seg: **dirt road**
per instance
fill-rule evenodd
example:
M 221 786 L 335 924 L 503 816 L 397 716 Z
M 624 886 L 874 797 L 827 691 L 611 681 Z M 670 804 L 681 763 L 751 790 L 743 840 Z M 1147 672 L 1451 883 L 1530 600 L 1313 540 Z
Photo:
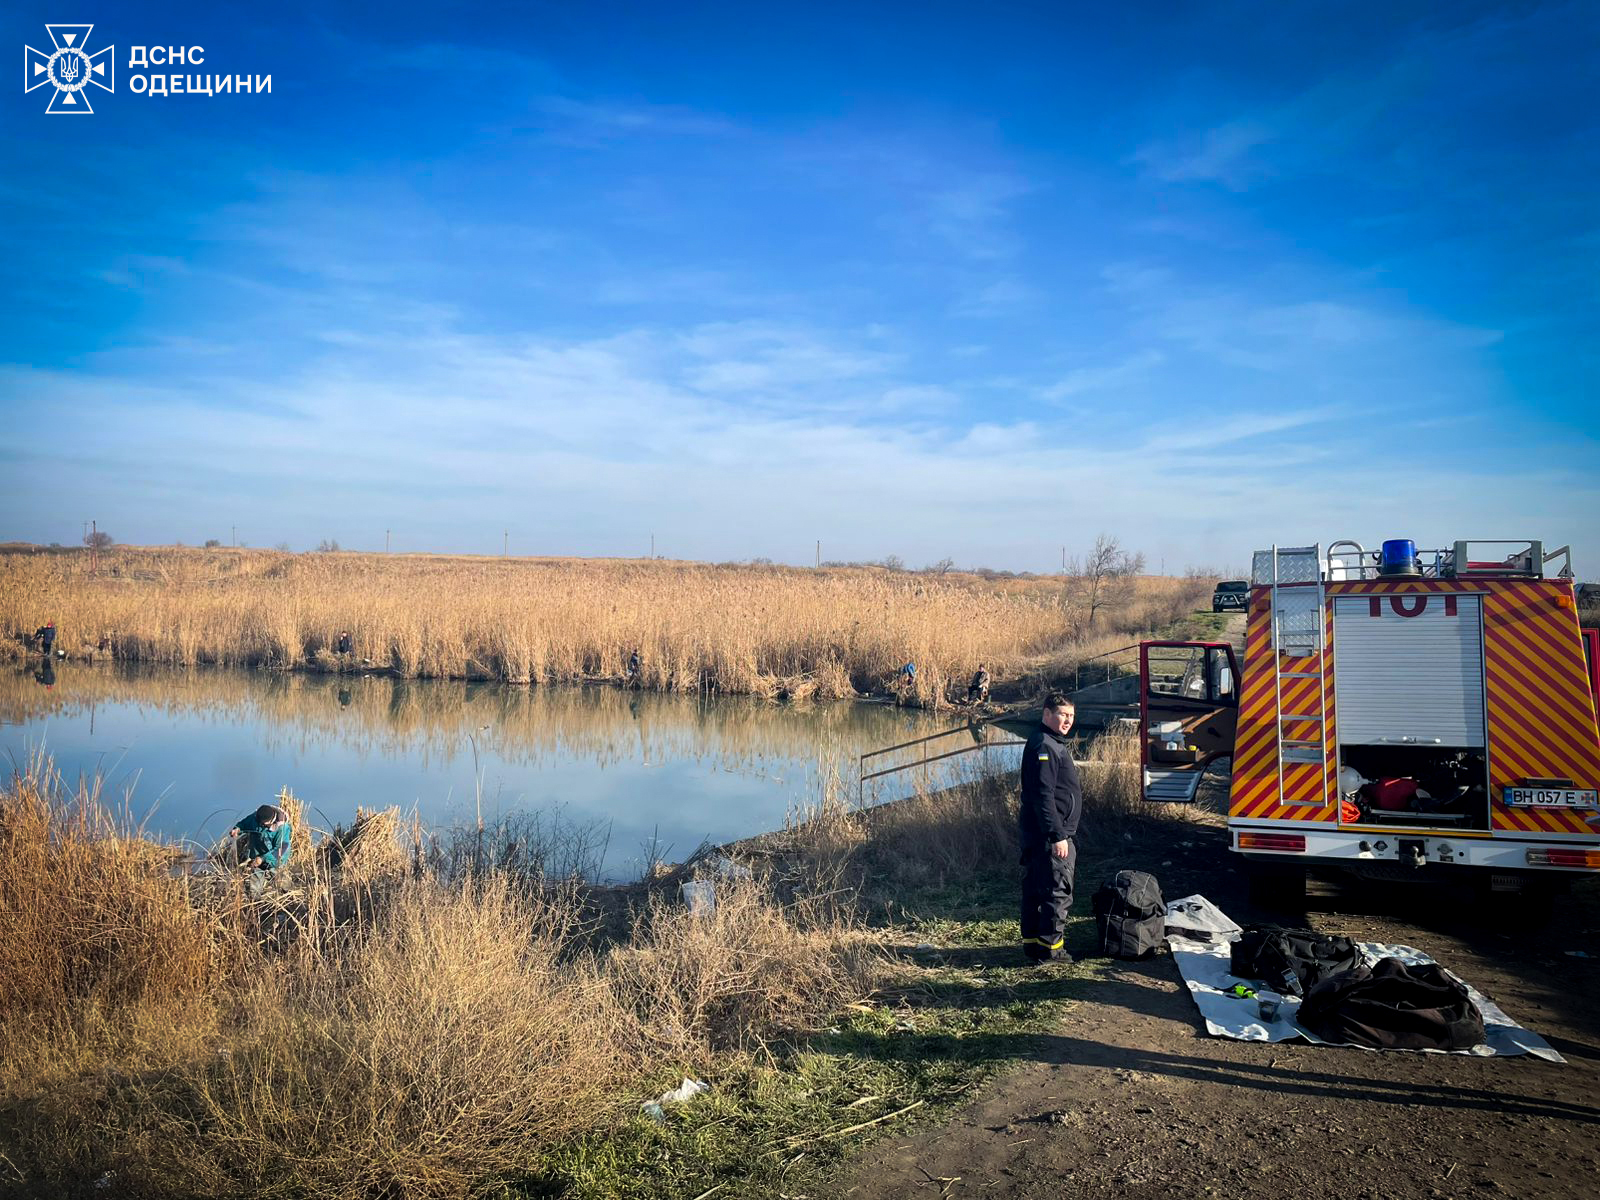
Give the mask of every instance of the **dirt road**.
M 1528 1057 L 1487 1059 L 1229 1041 L 1208 1036 L 1169 958 L 1106 967 L 1107 975 L 1053 1032 L 1023 1039 L 1023 1068 L 993 1081 L 950 1122 L 888 1135 L 866 1151 L 823 1194 L 865 1200 L 888 1197 L 1176 1197 L 1270 1193 L 1305 1198 L 1512 1196 L 1588 1199 L 1600 1193 L 1600 909 L 1592 885 L 1536 931 L 1505 920 L 1505 904 L 1398 889 L 1310 901 L 1308 914 L 1253 909 L 1221 829 L 1187 827 L 1181 844 L 1130 846 L 1124 866 L 1153 870 L 1170 898 L 1199 890 L 1241 921 L 1272 919 L 1422 948 L 1498 1002 L 1515 1020 L 1544 1035 L 1569 1061 L 1563 1066 Z M 1080 880 L 1079 912 L 1098 880 Z M 1082 922 L 1073 928 L 1082 950 L 1090 933 Z

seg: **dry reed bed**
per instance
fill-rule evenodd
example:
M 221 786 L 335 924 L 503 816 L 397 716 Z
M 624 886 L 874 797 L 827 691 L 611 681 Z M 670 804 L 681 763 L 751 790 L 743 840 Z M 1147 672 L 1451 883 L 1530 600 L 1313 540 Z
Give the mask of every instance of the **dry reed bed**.
M 630 1111 L 629 1092 L 815 1023 L 872 988 L 883 958 L 840 914 L 781 901 L 756 881 L 723 883 L 714 916 L 695 919 L 661 897 L 644 897 L 623 939 L 598 939 L 575 887 L 494 866 L 451 874 L 449 857 L 390 812 L 368 813 L 292 863 L 285 889 L 252 906 L 227 875 L 174 871 L 172 853 L 119 823 L 91 789 L 69 794 L 40 761 L 0 795 L 0 911 L 9 915 L 0 964 L 0 1183 L 33 1194 L 81 1191 L 108 1174 L 122 1196 L 465 1196 L 489 1180 L 532 1167 L 552 1142 Z
M 719 882 L 715 914 L 692 918 L 663 890 L 635 892 L 619 934 L 600 936 L 582 890 L 480 854 L 443 852 L 393 811 L 364 814 L 311 849 L 303 838 L 285 890 L 259 906 L 245 903 L 236 881 L 173 871 L 171 853 L 118 822 L 92 789 L 71 792 L 38 760 L 0 793 L 0 908 L 10 920 L 0 953 L 0 1184 L 31 1195 L 81 1192 L 106 1175 L 123 1196 L 462 1197 L 535 1164 L 554 1142 L 622 1118 L 647 1091 L 681 1070 L 710 1073 L 769 1039 L 804 1032 L 874 989 L 890 969 L 852 896 L 880 904 L 920 885 L 1007 871 L 1016 858 L 1014 780 L 1005 775 L 861 813 L 829 796 L 753 859 L 755 880 Z M 1126 823 L 1153 815 L 1138 799 L 1134 740 L 1106 737 L 1090 748 L 1085 837 L 1118 840 Z
M 1205 581 L 1144 578 L 1128 581 L 1089 631 L 1085 587 L 1071 579 L 986 580 L 969 574 L 916 575 L 861 568 L 811 570 L 648 561 L 510 559 L 126 548 L 104 554 L 93 577 L 87 554 L 0 554 L 0 631 L 14 638 L 53 618 L 68 653 L 87 653 L 106 637 L 119 657 L 167 663 L 277 667 L 332 666 L 331 646 L 341 628 L 353 632 L 355 657 L 406 676 L 496 678 L 516 682 L 563 682 L 620 677 L 634 648 L 641 654 L 643 686 L 663 690 L 842 697 L 877 686 L 909 659 L 919 665 L 919 700 L 941 698 L 982 661 L 1001 675 L 1033 656 L 1061 650 L 1091 633 L 1102 637 L 1157 627 L 1196 607 Z

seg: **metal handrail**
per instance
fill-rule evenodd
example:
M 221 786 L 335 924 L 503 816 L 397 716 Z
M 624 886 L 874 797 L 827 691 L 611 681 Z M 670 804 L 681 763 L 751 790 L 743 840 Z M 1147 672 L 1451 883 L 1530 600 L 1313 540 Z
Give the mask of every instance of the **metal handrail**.
M 933 734 L 864 753 L 858 757 L 862 760 L 927 742 L 936 740 L 949 736 L 954 733 L 970 730 L 974 725 L 991 723 L 989 718 L 982 722 L 974 722 L 967 725 L 958 726 Z
M 936 755 L 932 755 L 908 764 L 903 764 L 858 776 L 858 783 L 863 783 L 867 779 L 871 779 L 909 769 L 963 754 L 985 750 L 995 746 L 1025 745 L 1021 739 L 991 743 L 987 742 Z
M 1080 661 L 1074 668 L 1074 674 L 1073 691 L 1082 689 L 1083 670 L 1089 664 L 1101 659 L 1111 658 L 1118 655 L 1131 654 L 1137 655 L 1139 648 L 1138 644 L 1133 644 L 1094 655 Z M 1121 664 L 1112 662 L 1106 664 L 1106 682 L 1110 682 L 1112 670 Z
M 897 765 L 867 773 L 864 768 L 867 759 L 913 746 L 920 745 L 958 734 L 967 733 L 994 723 L 1001 718 L 996 717 L 974 722 L 877 750 L 863 753 L 858 756 L 858 808 L 864 803 L 864 784 L 866 780 L 896 773 L 945 759 L 992 748 L 1026 744 L 1020 739 L 993 742 L 985 741 L 955 750 L 924 757 L 912 762 Z
M 1340 539 L 1329 544 L 1326 553 L 1327 580 L 1335 580 L 1334 570 L 1348 571 L 1354 568 L 1357 580 L 1366 578 L 1368 553 L 1360 543 L 1352 539 Z M 1355 564 L 1336 560 L 1345 558 L 1350 552 L 1341 550 L 1336 553 L 1336 547 L 1353 547 L 1356 558 Z

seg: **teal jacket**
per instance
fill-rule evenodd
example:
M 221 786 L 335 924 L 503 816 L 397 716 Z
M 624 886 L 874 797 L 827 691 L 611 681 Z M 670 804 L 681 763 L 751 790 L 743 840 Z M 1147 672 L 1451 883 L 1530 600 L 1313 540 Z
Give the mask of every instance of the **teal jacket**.
M 262 858 L 264 868 L 275 869 L 287 864 L 291 855 L 291 827 L 287 821 L 275 829 L 270 829 L 260 823 L 253 813 L 236 822 L 236 828 L 240 831 L 239 854 L 240 862 L 257 857 Z

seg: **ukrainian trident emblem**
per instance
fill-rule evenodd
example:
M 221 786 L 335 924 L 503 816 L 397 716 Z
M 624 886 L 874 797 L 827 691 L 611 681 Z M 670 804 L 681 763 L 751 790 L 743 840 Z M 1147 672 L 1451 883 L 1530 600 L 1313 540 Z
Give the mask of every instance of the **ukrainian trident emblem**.
M 114 93 L 114 46 L 109 46 L 90 54 L 84 49 L 94 25 L 46 25 L 54 46 L 54 53 L 47 53 L 25 46 L 25 93 L 47 84 L 53 85 L 55 92 L 46 111 L 52 115 L 93 114 L 86 88 L 90 84 Z

